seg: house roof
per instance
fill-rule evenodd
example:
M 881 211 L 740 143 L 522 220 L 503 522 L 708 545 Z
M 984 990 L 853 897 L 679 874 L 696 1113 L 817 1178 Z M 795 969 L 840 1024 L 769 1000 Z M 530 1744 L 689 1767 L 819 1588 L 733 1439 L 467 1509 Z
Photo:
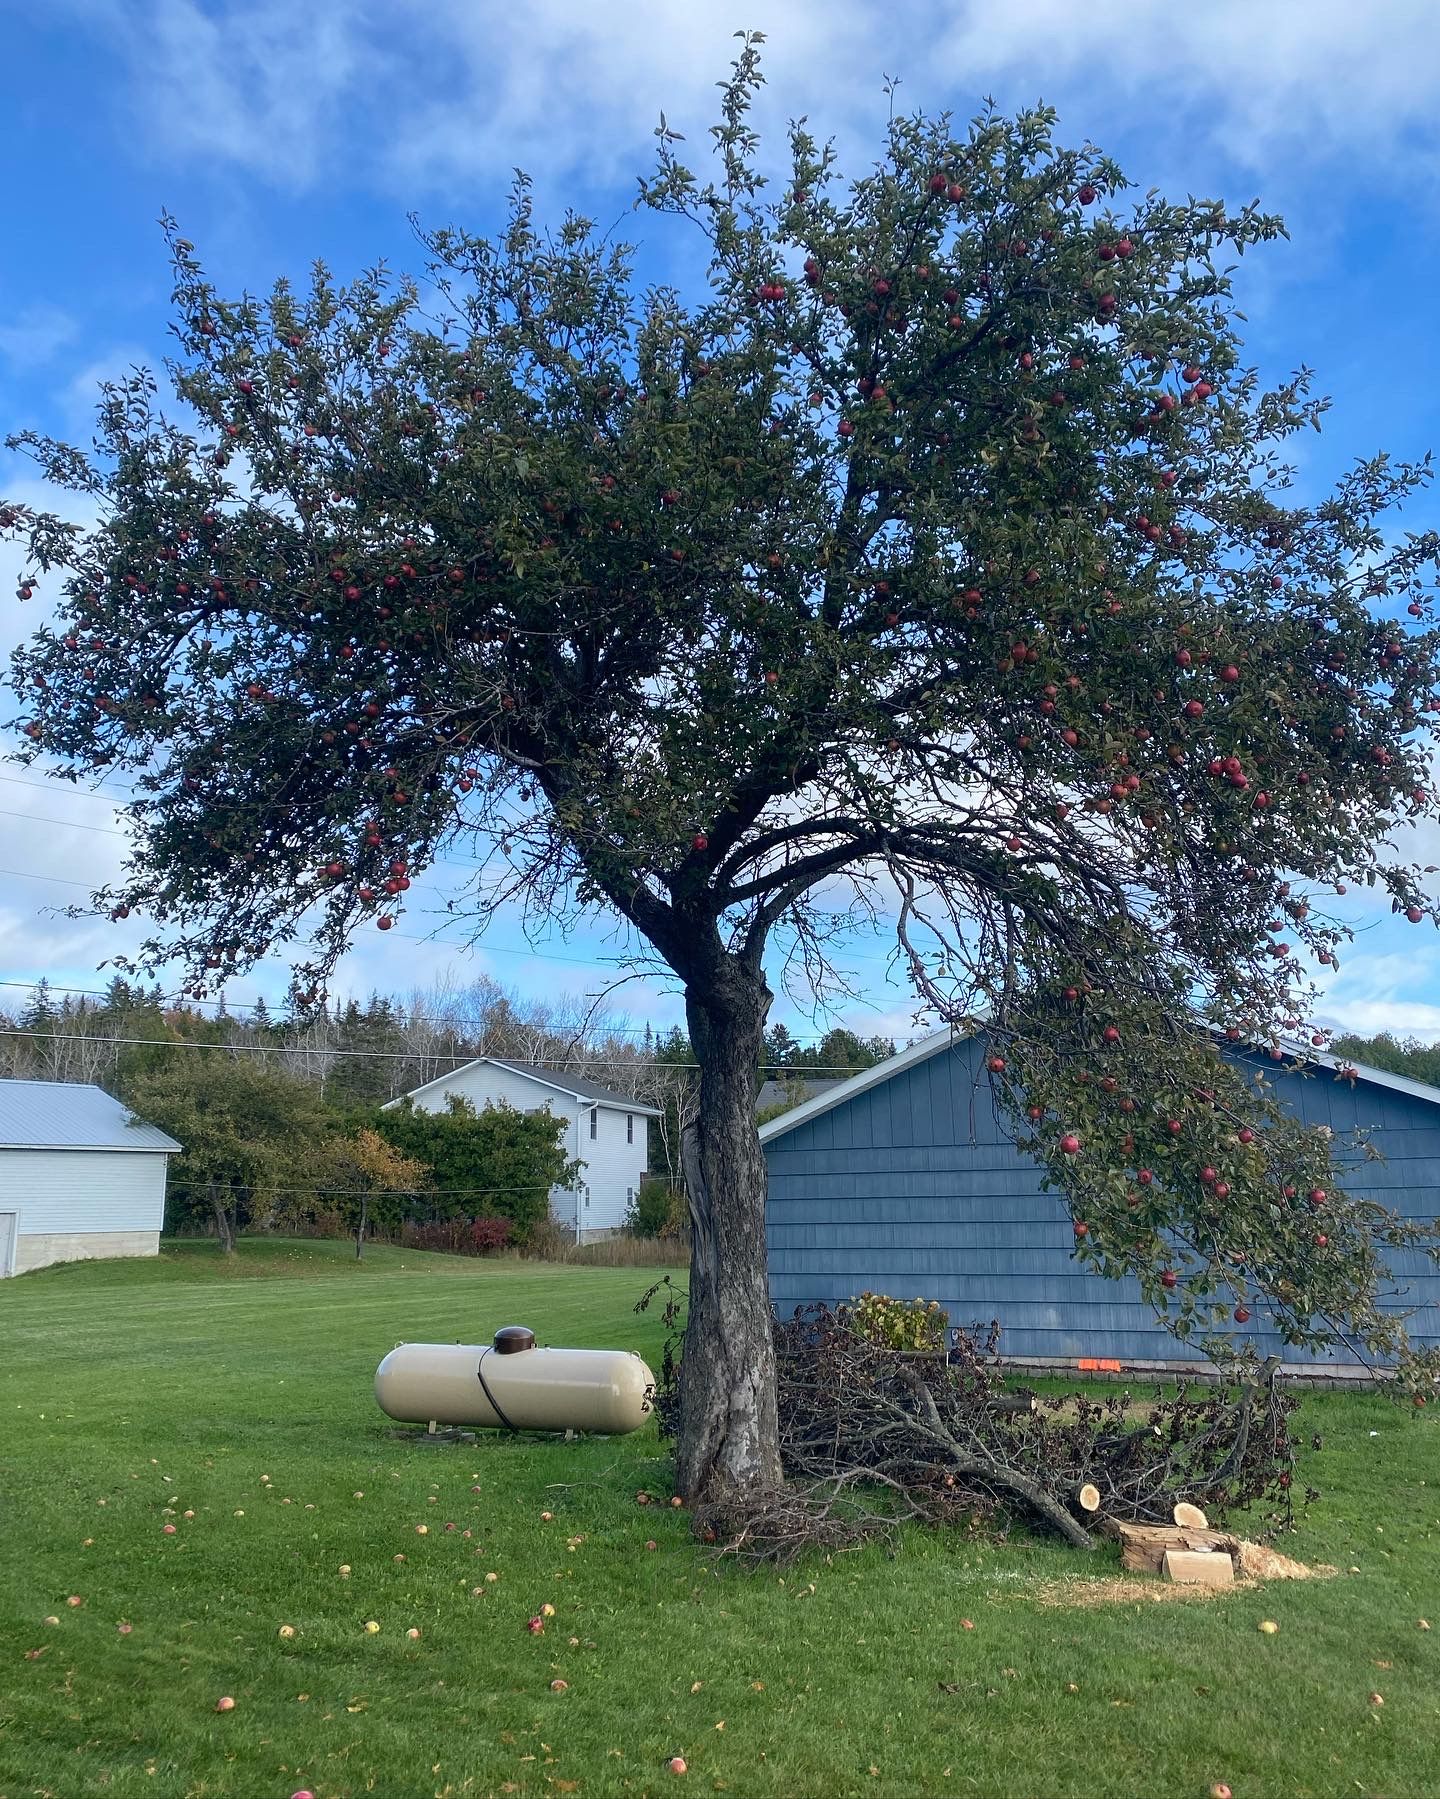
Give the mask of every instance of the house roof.
M 840 1084 L 845 1077 L 838 1076 L 832 1077 L 807 1078 L 798 1074 L 791 1078 L 770 1078 L 763 1082 L 756 1096 L 756 1110 L 765 1110 L 780 1103 L 792 1101 L 797 1105 Z
M 758 1135 L 764 1145 L 876 1086 L 964 1040 L 968 1034 L 946 1028 L 910 1045 L 891 1058 L 834 1087 L 762 1127 Z M 1440 1088 L 1294 1044 L 1284 1046 L 1298 1062 L 1338 1072 L 1343 1068 L 1352 1071 L 1357 1079 L 1368 1084 L 1396 1091 L 1440 1106 Z
M 158 1128 L 139 1119 L 127 1107 L 97 1086 L 86 1084 L 0 1078 L 0 1149 L 39 1149 L 178 1153 L 184 1147 Z
M 581 1075 L 539 1068 L 513 1059 L 495 1056 L 481 1056 L 422 1085 L 403 1097 L 411 1097 L 445 1087 L 470 1069 L 491 1065 L 502 1068 L 575 1099 L 650 1117 L 662 1116 L 659 1108 L 609 1089 Z
M 908 1068 L 923 1062 L 960 1039 L 958 1035 L 947 1028 L 901 1050 L 895 1055 L 828 1089 L 760 1128 L 759 1139 L 765 1144 L 839 1105 L 886 1081 Z

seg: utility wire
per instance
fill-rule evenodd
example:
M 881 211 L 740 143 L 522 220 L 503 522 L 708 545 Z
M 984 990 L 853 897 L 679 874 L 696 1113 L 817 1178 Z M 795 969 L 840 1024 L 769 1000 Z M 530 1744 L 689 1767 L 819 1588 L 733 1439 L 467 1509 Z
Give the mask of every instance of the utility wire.
M 63 829 L 80 829 L 100 834 L 106 834 L 115 837 L 126 837 L 126 833 L 113 827 L 56 819 L 24 812 L 0 809 L 0 816 L 15 818 L 31 822 L 57 826 Z
M 595 970 L 598 962 L 586 958 L 561 956 L 539 951 L 484 944 L 457 943 L 452 939 L 419 936 L 396 930 L 392 934 L 395 939 L 455 949 L 477 949 L 483 955 L 497 954 L 524 957 L 530 960 L 577 966 Z M 0 877 L 23 879 L 67 886 L 93 894 L 94 884 L 63 877 L 26 871 L 0 868 Z
M 409 1062 L 451 1062 L 465 1064 L 488 1057 L 467 1052 L 451 1053 L 431 1050 L 395 1051 L 334 1048 L 328 1046 L 212 1043 L 187 1039 L 165 1039 L 52 1032 L 4 1026 L 0 1031 L 0 1037 L 56 1043 L 64 1042 L 102 1046 L 136 1046 L 214 1051 L 227 1054 L 296 1055 Z M 585 1058 L 583 1068 L 574 1070 L 552 1066 L 565 1059 L 558 1056 L 539 1061 L 508 1056 L 493 1058 L 564 1078 L 568 1072 L 582 1077 L 586 1068 L 653 1069 L 678 1068 L 698 1070 L 698 1064 L 649 1061 L 639 1059 L 611 1060 Z M 759 1072 L 801 1077 L 811 1074 L 853 1075 L 865 1071 L 851 1067 L 795 1067 L 788 1064 L 757 1064 Z
M 548 1186 L 537 1184 L 527 1186 L 483 1189 L 425 1188 L 380 1189 L 351 1187 L 277 1186 L 266 1183 L 235 1183 L 215 1181 L 217 1188 L 225 1194 L 245 1193 L 323 1195 L 339 1194 L 356 1197 L 366 1194 L 370 1197 L 401 1197 L 466 1198 L 546 1192 L 552 1189 Z M 172 1187 L 190 1191 L 209 1184 L 206 1176 L 193 1179 L 177 1178 L 170 1183 Z
M 223 1008 L 223 1013 L 271 1011 L 270 1005 L 263 1002 L 244 1002 L 215 999 L 196 1000 L 162 995 L 157 1004 L 176 1010 L 197 1011 L 205 1007 Z M 403 1029 L 409 1025 L 423 1024 L 460 1033 L 480 1021 L 468 1017 L 448 1018 L 400 1010 L 392 1020 L 395 1029 Z M 108 1000 L 108 991 L 59 986 L 48 981 L 24 981 L 0 979 L 0 989 L 38 991 L 42 986 L 50 993 Z M 644 1037 L 648 1028 L 652 1039 L 658 1041 L 667 1030 L 681 1028 L 677 1025 L 672 1027 L 606 1027 L 598 1033 L 603 1037 Z M 786 1028 L 792 1042 L 822 1042 L 829 1033 L 814 1032 L 795 1034 Z M 340 1014 L 327 1011 L 318 1015 L 339 1025 Z M 136 1009 L 144 1009 L 152 1003 L 141 994 Z M 275 1020 L 277 1028 L 307 1028 L 287 1025 L 284 1020 Z M 564 1031 L 557 1030 L 554 1035 L 564 1035 Z

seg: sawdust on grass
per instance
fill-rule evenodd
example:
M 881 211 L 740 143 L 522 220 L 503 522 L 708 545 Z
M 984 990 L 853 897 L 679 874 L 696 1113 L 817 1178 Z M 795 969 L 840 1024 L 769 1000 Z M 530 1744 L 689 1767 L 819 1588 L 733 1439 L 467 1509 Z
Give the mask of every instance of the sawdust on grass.
M 1237 1570 L 1237 1577 L 1232 1584 L 1218 1587 L 1174 1582 L 1150 1576 L 1085 1577 L 1077 1576 L 1042 1581 L 1028 1591 L 1025 1596 L 1044 1609 L 1093 1609 L 1114 1605 L 1203 1601 L 1252 1590 L 1264 1583 Z M 1267 1578 L 1295 1579 L 1332 1577 L 1339 1571 L 1328 1563 L 1309 1566 L 1248 1543 L 1243 1547 L 1255 1553 L 1247 1574 L 1265 1569 Z
M 1094 1609 L 1115 1605 L 1199 1601 L 1253 1589 L 1259 1583 L 1243 1580 L 1221 1587 L 1181 1584 L 1154 1578 L 1122 1576 L 1111 1578 L 1072 1577 L 1042 1581 L 1025 1596 L 1043 1609 Z

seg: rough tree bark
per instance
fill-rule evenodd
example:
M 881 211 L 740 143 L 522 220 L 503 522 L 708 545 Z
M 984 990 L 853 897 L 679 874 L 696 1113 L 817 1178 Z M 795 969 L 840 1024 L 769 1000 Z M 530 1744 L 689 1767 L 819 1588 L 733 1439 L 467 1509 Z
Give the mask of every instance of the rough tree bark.
M 360 1211 L 356 1229 L 356 1259 L 360 1260 L 363 1256 L 363 1248 L 368 1220 L 368 1194 L 362 1194 Z
M 687 1328 L 683 1348 L 676 1472 L 678 1491 L 691 1498 L 778 1485 L 781 1480 L 773 1341 L 765 1249 L 766 1170 L 755 1118 L 755 1075 L 763 1050 L 764 1023 L 772 997 L 758 969 L 722 953 L 702 981 L 687 982 L 687 1012 L 691 1043 L 700 1069 L 698 1118 L 684 1133 L 682 1153 L 693 1237 Z

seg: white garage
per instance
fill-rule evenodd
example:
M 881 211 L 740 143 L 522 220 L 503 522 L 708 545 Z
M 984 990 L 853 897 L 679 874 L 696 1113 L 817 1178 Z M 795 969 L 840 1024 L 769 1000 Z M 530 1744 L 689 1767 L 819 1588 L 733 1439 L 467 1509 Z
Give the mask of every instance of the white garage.
M 95 1085 L 0 1079 L 0 1277 L 68 1260 L 157 1255 L 163 1219 L 168 1158 L 183 1147 Z

